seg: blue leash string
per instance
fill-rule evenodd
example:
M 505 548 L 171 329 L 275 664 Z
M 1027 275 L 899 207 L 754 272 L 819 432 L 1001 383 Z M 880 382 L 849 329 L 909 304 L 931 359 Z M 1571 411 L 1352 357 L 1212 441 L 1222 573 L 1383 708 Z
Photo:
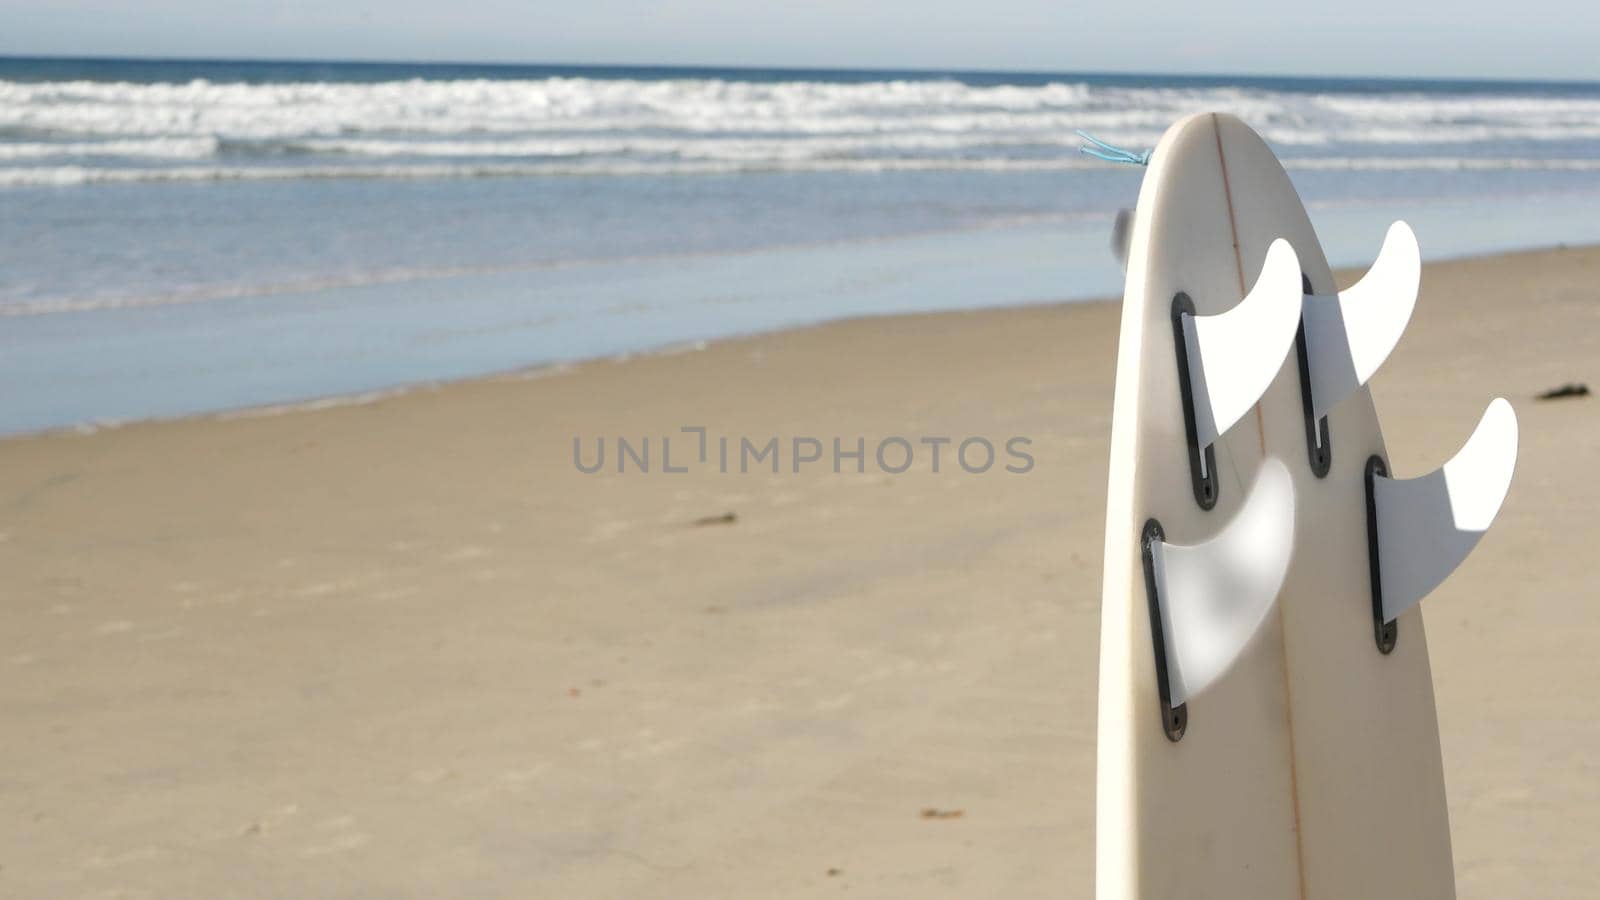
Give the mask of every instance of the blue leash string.
M 1080 129 L 1075 131 L 1078 136 L 1090 142 L 1095 146 L 1079 146 L 1080 153 L 1108 162 L 1143 166 L 1147 166 L 1152 153 L 1149 149 L 1139 153 L 1111 145 Z

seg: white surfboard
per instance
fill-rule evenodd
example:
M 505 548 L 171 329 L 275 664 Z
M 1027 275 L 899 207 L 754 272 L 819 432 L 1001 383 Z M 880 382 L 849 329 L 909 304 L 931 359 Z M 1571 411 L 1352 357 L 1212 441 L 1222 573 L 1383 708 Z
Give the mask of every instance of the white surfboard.
M 1108 494 L 1099 696 L 1096 895 L 1100 898 L 1449 898 L 1455 895 L 1449 827 L 1427 648 L 1417 601 L 1464 557 L 1505 496 L 1516 439 L 1514 414 L 1498 400 L 1461 454 L 1439 473 L 1404 479 L 1389 470 L 1379 421 L 1364 383 L 1398 343 L 1416 297 L 1417 241 L 1403 225 L 1392 229 L 1366 280 L 1340 293 L 1302 205 L 1281 166 L 1256 134 L 1232 116 L 1204 114 L 1174 124 L 1151 155 L 1128 242 Z M 1287 548 L 1249 529 L 1292 522 Z M 1284 266 L 1292 264 L 1296 283 L 1285 288 Z

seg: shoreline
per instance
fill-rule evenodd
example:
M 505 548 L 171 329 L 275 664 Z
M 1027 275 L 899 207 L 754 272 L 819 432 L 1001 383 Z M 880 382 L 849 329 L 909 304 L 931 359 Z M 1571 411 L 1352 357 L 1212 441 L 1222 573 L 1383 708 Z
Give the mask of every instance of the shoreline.
M 269 417 L 375 403 L 419 392 L 435 392 L 480 382 L 520 381 L 576 374 L 591 366 L 624 363 L 632 359 L 695 353 L 720 344 L 875 319 L 901 319 L 992 311 L 999 312 L 1086 305 L 1120 304 L 1121 297 L 1089 296 L 951 309 L 866 313 L 700 339 L 679 340 L 659 345 L 593 357 L 545 362 L 456 378 L 424 380 L 354 392 L 317 395 L 303 398 L 165 416 L 87 421 L 35 430 L 0 432 L 0 444 L 21 439 L 62 435 L 87 436 L 131 427 L 193 421 L 224 421 Z M 1425 268 L 1444 263 L 1489 260 L 1555 252 L 1600 249 L 1600 244 L 1569 245 L 1554 244 L 1430 259 Z M 1357 279 L 1365 270 L 1352 267 L 1340 267 L 1335 270 L 1341 285 Z
M 112 422 L 138 422 L 293 403 L 319 403 L 411 386 L 428 386 L 577 362 L 867 315 L 1071 302 L 1119 295 L 1124 277 L 1108 250 L 1104 221 L 992 224 L 976 230 L 933 231 L 909 237 L 624 262 L 482 272 L 438 280 L 353 285 L 309 292 L 74 314 L 10 317 L 0 332 L 0 381 L 30 386 L 11 397 L 0 416 L 0 432 L 8 436 Z M 1561 198 L 1397 204 L 1422 240 L 1424 258 L 1435 261 L 1473 256 L 1512 245 L 1600 242 L 1600 225 L 1584 195 Z M 1314 212 L 1325 250 L 1335 264 L 1370 265 L 1395 206 L 1346 204 Z
M 56 437 L 85 437 L 132 428 L 188 423 L 221 422 L 267 418 L 370 405 L 422 393 L 445 392 L 463 386 L 527 381 L 579 374 L 595 366 L 626 364 L 637 359 L 667 358 L 700 352 L 718 346 L 860 322 L 962 315 L 989 312 L 1005 313 L 1034 309 L 1088 305 L 1120 304 L 1120 298 L 1092 297 L 1079 300 L 1058 299 L 965 309 L 863 314 L 698 340 L 682 341 L 615 354 L 568 361 L 557 361 L 452 379 L 413 382 L 387 388 L 162 417 L 92 421 L 31 431 L 0 433 L 0 446 L 12 441 Z

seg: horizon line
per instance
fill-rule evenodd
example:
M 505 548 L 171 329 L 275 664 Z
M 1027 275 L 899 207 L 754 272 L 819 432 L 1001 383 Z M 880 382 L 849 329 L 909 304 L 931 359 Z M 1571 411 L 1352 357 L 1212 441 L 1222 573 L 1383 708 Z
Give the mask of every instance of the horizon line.
M 174 56 L 168 55 L 24 54 L 0 52 L 0 62 L 66 62 L 387 66 L 478 68 L 491 69 L 541 68 L 747 72 L 881 74 L 1119 78 L 1164 78 L 1223 81 L 1251 81 L 1282 80 L 1306 82 L 1347 82 L 1577 86 L 1600 86 L 1600 78 L 1505 77 L 1442 75 L 1347 75 L 1292 73 L 1203 72 L 1160 70 L 1060 70 L 1025 68 L 916 67 L 884 66 L 754 65 L 750 64 L 531 61 L 363 58 Z

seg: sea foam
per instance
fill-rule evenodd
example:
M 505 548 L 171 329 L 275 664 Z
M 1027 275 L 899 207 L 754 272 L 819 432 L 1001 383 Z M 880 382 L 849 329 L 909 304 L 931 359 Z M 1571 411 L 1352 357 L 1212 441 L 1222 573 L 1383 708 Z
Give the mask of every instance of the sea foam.
M 413 79 L 383 82 L 155 83 L 84 81 L 0 81 L 0 186 L 67 185 L 105 182 L 312 178 L 462 178 L 511 175 L 662 176 L 781 171 L 1053 171 L 1082 166 L 1073 130 L 1083 128 L 1119 145 L 1150 146 L 1173 119 L 1199 110 L 1226 110 L 1243 116 L 1281 149 L 1290 165 L 1318 169 L 1582 168 L 1592 161 L 1570 148 L 1600 139 L 1600 95 L 1277 90 L 1235 86 L 1119 86 L 1066 80 L 1040 84 L 971 84 L 955 79 L 891 79 L 860 82 L 552 77 L 533 79 Z

